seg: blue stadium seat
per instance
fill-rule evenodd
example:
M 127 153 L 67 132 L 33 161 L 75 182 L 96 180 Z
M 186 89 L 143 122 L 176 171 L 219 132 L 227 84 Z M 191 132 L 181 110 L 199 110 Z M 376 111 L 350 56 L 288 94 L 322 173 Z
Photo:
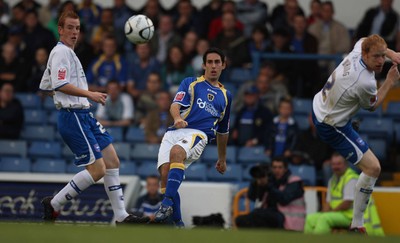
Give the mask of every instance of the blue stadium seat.
M 30 159 L 26 158 L 14 157 L 2 157 L 0 163 L 0 171 L 7 172 L 30 172 L 31 170 L 31 163 Z
M 75 156 L 69 147 L 65 144 L 64 145 L 62 148 L 62 157 L 65 159 L 70 160 L 74 160 L 75 158 Z
M 61 145 L 57 142 L 51 142 L 36 141 L 32 142 L 28 150 L 28 155 L 33 158 L 43 157 L 50 158 L 60 158 L 61 156 Z
M 72 174 L 76 174 L 83 170 L 84 169 L 86 168 L 83 166 L 79 167 L 77 166 L 72 162 L 68 163 L 67 162 L 66 169 L 66 173 Z
M 227 164 L 227 169 L 224 174 L 221 174 L 213 167 L 208 168 L 207 175 L 209 181 L 216 181 L 235 182 L 241 182 L 242 180 L 242 170 L 241 165 L 237 164 Z
M 15 96 L 21 103 L 24 109 L 40 109 L 41 107 L 41 99 L 37 94 L 33 93 L 16 93 Z
M 385 138 L 388 143 L 392 142 L 394 129 L 393 126 L 393 120 L 389 118 L 377 118 L 365 117 L 361 122 L 360 127 L 359 129 L 360 133 L 364 133 L 368 135 L 369 138 Z
M 115 143 L 113 143 L 113 145 L 120 160 L 129 160 L 130 156 L 131 149 L 131 145 L 129 143 L 117 142 Z
M 371 111 L 367 110 L 361 108 L 355 115 L 355 117 L 357 117 L 361 119 L 368 118 L 372 118 L 377 119 L 382 117 L 383 115 L 383 111 L 382 106 L 379 106 L 375 111 Z
M 48 124 L 52 125 L 56 125 L 58 121 L 58 112 L 56 109 L 55 111 L 51 111 L 49 114 L 47 121 Z
M 371 150 L 376 156 L 380 161 L 382 163 L 384 163 L 386 161 L 387 157 L 387 141 L 383 138 L 369 138 L 368 141 L 368 145 L 369 145 Z
M 196 163 L 192 163 L 185 171 L 185 180 L 194 181 L 206 181 L 207 179 L 207 165 L 201 163 L 195 162 Z
M 243 147 L 239 148 L 238 153 L 238 160 L 237 158 L 238 163 L 244 164 L 265 163 L 270 163 L 270 159 L 264 152 L 264 147 L 262 146 L 257 146 L 253 147 Z
M 65 173 L 66 171 L 66 167 L 67 165 L 65 160 L 61 159 L 51 159 L 43 158 L 39 158 L 33 163 L 32 168 L 32 172 L 47 173 Z
M 312 99 L 300 98 L 293 98 L 293 102 L 292 100 L 293 106 L 293 114 L 297 114 L 308 115 L 311 113 L 312 109 Z
M 53 98 L 49 97 L 48 98 L 47 96 L 43 102 L 43 108 L 48 111 L 56 111 L 56 109 Z
M 136 161 L 145 161 L 143 160 L 157 161 L 158 157 L 158 152 L 160 145 L 158 144 L 152 144 L 140 143 L 136 143 L 131 151 L 130 158 Z
M 125 140 L 126 142 L 137 143 L 144 143 L 145 141 L 145 134 L 143 129 L 139 127 L 131 126 L 130 126 L 127 131 L 125 136 Z
M 120 165 L 120 175 L 135 175 L 137 171 L 136 164 L 134 162 L 121 160 Z
M 301 114 L 296 114 L 295 113 L 294 118 L 297 123 L 300 130 L 305 130 L 309 129 L 310 125 L 309 119 L 309 115 Z
M 32 125 L 36 124 L 40 124 L 41 125 L 46 124 L 47 120 L 47 114 L 45 111 L 38 109 L 24 109 L 24 120 L 25 124 Z
M 22 132 L 21 137 L 29 141 L 41 140 L 48 141 L 52 141 L 54 140 L 55 132 L 54 126 L 50 125 L 25 125 Z
M 393 118 L 399 120 L 400 118 L 400 102 L 395 102 L 393 101 L 388 103 L 386 110 L 384 114 L 385 117 Z
M 122 127 L 107 127 L 106 129 L 109 134 L 113 137 L 113 141 L 116 142 L 123 142 L 124 132 L 124 128 Z
M 23 158 L 25 158 L 27 154 L 27 143 L 26 141 L 16 140 L 0 140 L 0 155 L 3 156 L 17 156 Z
M 303 181 L 305 186 L 315 186 L 316 184 L 316 170 L 314 166 L 310 165 L 297 165 L 289 164 L 289 170 L 293 173 L 291 174 L 296 175 L 300 177 Z
M 207 145 L 204 150 L 201 157 L 201 161 L 204 163 L 210 164 L 214 165 L 217 161 L 218 157 L 218 150 L 216 145 Z M 235 146 L 227 146 L 227 154 L 226 152 L 227 162 L 228 164 L 235 163 L 236 163 L 237 154 L 237 150 Z
M 145 162 L 143 163 L 137 167 L 136 173 L 141 179 L 145 179 L 148 176 L 153 175 L 157 175 L 159 174 L 157 170 L 157 165 L 158 164 L 154 163 Z
M 229 81 L 238 84 L 242 84 L 249 81 L 254 80 L 252 73 L 253 72 L 249 69 L 243 68 L 230 68 L 229 71 Z

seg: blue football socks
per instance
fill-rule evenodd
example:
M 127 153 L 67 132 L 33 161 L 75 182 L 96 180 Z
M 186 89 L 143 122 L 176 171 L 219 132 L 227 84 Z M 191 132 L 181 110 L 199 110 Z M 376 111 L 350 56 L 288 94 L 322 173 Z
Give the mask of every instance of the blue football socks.
M 184 164 L 180 163 L 171 163 L 170 168 L 168 175 L 167 184 L 165 194 L 165 196 L 162 202 L 162 204 L 167 206 L 171 206 L 175 203 L 173 201 L 178 193 L 178 190 L 181 183 L 183 179 L 184 173 L 184 168 L 185 170 Z M 180 198 L 179 200 L 179 208 L 180 206 Z M 178 197 L 179 199 L 179 194 Z

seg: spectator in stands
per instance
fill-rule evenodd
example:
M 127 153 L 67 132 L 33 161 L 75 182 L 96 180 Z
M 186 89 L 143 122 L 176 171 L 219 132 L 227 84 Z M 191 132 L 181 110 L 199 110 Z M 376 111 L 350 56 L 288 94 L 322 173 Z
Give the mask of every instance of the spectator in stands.
M 222 16 L 222 29 L 221 31 L 212 42 L 212 46 L 222 49 L 226 53 L 227 59 L 227 67 L 246 67 L 251 62 L 251 58 L 247 48 L 247 41 L 245 37 L 241 31 L 236 28 L 236 17 L 234 13 L 230 12 L 225 12 Z
M 151 175 L 146 178 L 146 194 L 143 195 L 137 199 L 135 206 L 131 211 L 131 213 L 139 217 L 147 216 L 152 220 L 154 219 L 154 215 L 156 211 L 157 211 L 161 204 L 162 198 L 162 196 L 159 191 L 160 187 L 159 188 L 159 183 L 160 181 L 158 176 L 156 175 Z
M 117 51 L 117 43 L 115 37 L 111 36 L 106 36 L 102 42 L 102 53 L 97 59 L 93 60 L 86 73 L 86 77 L 91 91 L 106 91 L 106 84 L 111 80 L 117 80 L 124 89 L 127 82 L 128 65 L 124 58 Z
M 323 204 L 322 212 L 315 213 L 307 215 L 304 230 L 305 233 L 313 233 L 317 234 L 330 233 L 332 228 L 339 227 L 348 228 L 351 223 L 352 217 L 355 186 L 358 178 L 358 175 L 348 166 L 348 162 L 339 153 L 333 153 L 331 161 L 331 167 L 334 174 L 330 179 L 328 184 L 328 188 L 325 205 Z
M 111 80 L 107 83 L 106 90 L 107 94 L 107 98 L 104 106 L 102 105 L 98 106 L 96 114 L 96 118 L 102 125 L 106 127 L 117 126 L 121 126 L 125 127 L 130 126 L 134 118 L 134 104 L 131 98 L 128 94 L 122 92 L 122 88 L 119 82 L 115 80 Z
M 161 15 L 159 19 L 159 28 L 155 29 L 154 35 L 150 41 L 152 53 L 153 57 L 154 55 L 160 63 L 164 63 L 168 55 L 168 51 L 172 46 L 181 44 L 181 37 L 174 32 L 174 28 L 173 21 L 172 17 L 168 15 Z
M 309 27 L 309 32 L 317 38 L 319 44 L 318 49 L 318 54 L 343 54 L 349 52 L 351 45 L 351 41 L 348 29 L 344 25 L 338 21 L 334 19 L 334 6 L 332 1 L 327 1 L 322 3 L 321 10 L 321 19 L 317 21 Z M 322 80 L 327 80 L 323 77 L 328 77 L 335 67 L 336 66 L 334 62 L 320 61 L 319 63 L 324 72 Z
M 204 71 L 203 66 L 202 67 L 203 60 L 202 58 L 205 52 L 209 49 L 210 45 L 209 41 L 206 39 L 199 39 L 196 46 L 196 54 L 194 58 L 192 60 L 192 66 L 194 70 L 194 74 L 195 76 L 199 76 L 203 75 Z
M 380 5 L 372 8 L 368 9 L 365 14 L 358 26 L 355 33 L 356 41 L 362 37 L 366 37 L 372 34 L 377 34 L 381 36 L 386 42 L 389 48 L 393 50 L 400 50 L 400 29 L 399 31 L 400 24 L 399 15 L 393 8 L 393 0 L 380 0 Z
M 246 37 L 250 37 L 252 31 L 255 25 L 265 25 L 267 21 L 268 17 L 268 7 L 265 1 L 255 0 L 242 0 L 237 3 L 236 7 L 237 11 L 237 17 L 240 22 L 244 24 L 244 30 L 243 32 Z
M 250 53 L 255 52 L 265 52 L 270 44 L 270 38 L 268 30 L 265 26 L 261 25 L 258 25 L 253 28 L 251 35 L 251 37 L 248 44 L 248 49 Z
M 47 27 L 49 23 L 55 19 L 57 19 L 59 14 L 59 10 L 61 6 L 61 1 L 59 0 L 48 0 L 48 2 L 46 5 L 40 6 L 42 7 L 38 10 L 39 20 L 42 26 Z M 58 35 L 54 37 L 58 38 Z
M 14 98 L 14 89 L 12 84 L 8 82 L 0 84 L 1 89 L 0 90 L 0 139 L 19 139 L 20 135 L 23 126 L 24 118 L 24 113 L 23 108 L 21 104 L 18 100 Z
M 16 28 L 22 29 L 24 25 L 26 13 L 26 11 L 24 7 L 20 5 L 16 4 L 16 5 L 12 7 L 11 18 L 9 23 L 9 27 L 11 28 L 15 27 Z
M 259 71 L 259 75 L 265 75 L 269 81 L 268 83 L 259 83 L 258 88 L 263 96 L 259 97 L 263 100 L 265 100 L 264 96 L 267 92 L 269 87 L 276 92 L 276 97 L 275 102 L 273 107 L 264 102 L 264 105 L 268 105 L 269 109 L 275 113 L 277 112 L 278 105 L 282 97 L 289 97 L 288 85 L 288 81 L 287 77 L 283 74 L 278 72 L 274 63 L 269 61 L 264 61 L 261 65 Z
M 160 143 L 168 127 L 172 125 L 174 121 L 169 111 L 172 100 L 171 94 L 167 91 L 161 91 L 156 94 L 156 98 L 157 108 L 152 110 L 148 112 L 145 118 L 144 127 L 146 141 L 147 143 L 158 144 Z
M 167 59 L 165 65 L 161 69 L 161 78 L 163 83 L 163 87 L 168 90 L 172 93 L 177 93 L 175 92 L 179 86 L 181 81 L 186 77 L 190 76 L 194 76 L 194 72 L 192 67 L 191 67 L 190 63 L 186 63 L 183 52 L 182 48 L 179 46 L 173 46 L 169 49 Z
M 284 29 L 290 33 L 292 31 L 294 18 L 295 15 L 300 14 L 304 15 L 304 11 L 303 10 L 300 6 L 297 0 L 284 0 L 284 4 L 280 4 L 276 6 L 273 10 L 270 22 L 273 29 L 273 30 L 278 29 Z
M 84 70 L 88 70 L 89 66 L 93 60 L 97 57 L 94 52 L 93 47 L 85 38 L 86 34 L 86 30 L 83 24 L 80 28 L 80 33 L 75 47 L 74 50 L 77 56 L 80 60 L 83 68 Z
M 174 20 L 174 25 L 176 33 L 180 35 L 182 39 L 185 36 L 188 31 L 192 30 L 196 30 L 196 21 L 198 17 L 198 14 L 196 8 L 192 5 L 191 0 L 181 0 L 177 2 L 177 14 L 173 16 Z
M 124 29 L 125 23 L 131 16 L 135 14 L 135 11 L 127 5 L 126 0 L 113 0 L 114 4 L 112 7 L 114 27 L 115 34 L 120 51 L 127 51 L 132 50 L 132 46 L 125 36 L 125 32 Z
M 28 77 L 26 81 L 27 89 L 28 92 L 37 92 L 39 89 L 39 85 L 41 81 L 43 74 L 47 67 L 47 63 L 49 54 L 45 48 L 38 48 L 35 54 L 35 59 L 30 71 L 30 75 Z
M 223 2 L 221 11 L 222 11 L 221 15 L 217 18 L 213 19 L 209 26 L 208 35 L 208 40 L 213 41 L 218 34 L 222 31 L 222 15 L 227 12 L 233 13 L 236 17 L 235 28 L 240 31 L 243 32 L 244 28 L 244 25 L 237 19 L 236 4 L 233 0 L 227 0 Z
M 209 2 L 200 10 L 197 18 L 196 19 L 196 27 L 197 27 L 196 31 L 200 39 L 201 38 L 207 38 L 207 36 L 211 22 L 215 19 L 219 18 L 221 15 L 223 6 L 226 1 L 222 0 L 209 0 Z
M 31 62 L 34 60 L 35 53 L 38 48 L 43 47 L 50 53 L 51 49 L 55 46 L 57 42 L 52 32 L 42 26 L 39 21 L 37 12 L 33 11 L 26 12 L 26 14 L 23 31 L 23 36 L 26 46 L 28 61 Z
M 151 49 L 149 43 L 140 44 L 136 45 L 136 52 L 137 56 L 129 63 L 129 70 L 127 88 L 128 93 L 133 96 L 134 99 L 137 99 L 140 95 L 146 88 L 146 81 L 149 75 L 154 72 L 159 73 L 161 68 L 160 64 L 155 57 L 151 57 Z
M 10 18 L 10 11 L 9 4 L 4 0 L 0 0 L 0 24 L 7 25 L 9 24 Z
M 319 173 L 323 175 L 323 179 L 322 184 L 326 185 L 330 177 L 330 159 L 333 152 L 332 148 L 327 144 L 321 141 L 318 135 L 310 113 L 308 117 L 309 128 L 306 130 L 300 132 L 295 146 L 294 151 L 300 152 L 308 155 L 310 161 L 316 168 Z
M 17 50 L 14 44 L 8 42 L 2 45 L 2 50 L 0 60 L 0 85 L 5 82 L 11 82 L 16 92 L 22 92 L 26 91 L 26 77 L 27 79 L 29 69 L 20 67 L 27 67 L 27 63 L 22 59 L 18 58 Z
M 292 175 L 288 168 L 288 164 L 283 157 L 277 157 L 272 159 L 271 167 L 272 171 L 271 174 L 265 165 L 258 165 L 249 170 L 253 179 L 250 183 L 247 196 L 251 200 L 256 202 L 256 207 L 253 211 L 246 215 L 238 216 L 235 221 L 238 228 L 274 228 L 298 231 L 302 231 L 306 214 L 303 184 L 300 177 Z
M 294 65 L 294 70 L 296 74 L 296 83 L 289 86 L 291 95 L 297 97 L 312 98 L 317 91 L 319 91 L 322 85 L 320 79 L 319 68 L 317 60 L 296 60 L 296 65 Z M 293 29 L 294 31 L 290 41 L 292 49 L 294 53 L 303 54 L 318 54 L 318 40 L 312 35 L 307 31 L 307 24 L 305 16 L 298 14 L 300 15 L 295 15 L 293 23 Z
M 84 25 L 87 31 L 86 40 L 90 42 L 91 37 L 93 32 L 93 29 L 100 23 L 102 7 L 94 3 L 93 4 L 93 0 L 80 0 L 82 1 L 78 4 L 77 11 L 78 9 L 78 14 L 82 22 L 82 25 Z
M 250 147 L 260 145 L 264 145 L 268 140 L 266 135 L 271 133 L 272 125 L 272 120 L 273 116 L 269 109 L 263 106 L 259 99 L 259 92 L 256 86 L 253 85 L 247 88 L 244 93 L 243 106 L 237 114 L 231 134 L 231 138 L 235 145 L 242 146 Z
M 320 20 L 321 16 L 321 0 L 311 0 L 310 3 L 310 13 L 308 17 L 307 18 L 307 25 L 310 25 Z
M 292 152 L 296 144 L 299 131 L 297 123 L 293 117 L 293 108 L 292 101 L 288 99 L 282 99 L 279 105 L 278 114 L 273 120 L 273 127 L 272 132 L 269 136 L 270 142 L 268 143 L 269 147 L 266 147 L 266 154 L 272 157 L 279 156 L 283 156 L 287 158 L 291 157 Z
M 162 83 L 160 75 L 157 73 L 150 73 L 147 79 L 146 84 L 146 88 L 141 94 L 137 100 L 135 104 L 135 124 L 138 125 L 143 126 L 144 122 L 145 122 L 144 119 L 148 113 L 149 112 L 157 108 L 156 96 L 162 89 Z
M 91 44 L 93 47 L 96 54 L 100 53 L 100 52 L 102 48 L 102 42 L 106 36 L 115 36 L 114 19 L 113 14 L 113 10 L 110 8 L 106 8 L 102 10 L 100 17 L 100 21 L 99 25 L 95 26 L 92 33 L 91 40 Z M 116 46 L 118 49 L 118 43 L 116 39 Z
M 138 12 L 143 14 L 151 19 L 154 25 L 155 29 L 158 29 L 158 24 L 160 20 L 161 19 L 159 19 L 161 15 L 165 14 L 166 11 L 162 5 L 159 0 L 147 0 L 145 4 Z
M 59 6 L 58 11 L 58 15 L 53 18 L 52 18 L 45 24 L 42 23 L 44 22 L 41 22 L 43 26 L 50 30 L 52 32 L 56 39 L 59 39 L 58 28 L 58 20 L 61 15 L 64 11 L 72 11 L 77 12 L 77 7 L 73 1 L 69 0 L 64 2 Z M 82 27 L 84 26 L 81 26 L 81 30 L 82 32 Z M 40 14 L 39 12 L 39 16 L 40 18 Z M 49 0 L 51 1 L 53 0 Z
M 192 61 L 192 60 L 196 54 L 196 47 L 198 39 L 198 36 L 196 32 L 194 31 L 190 31 L 186 33 L 182 41 L 182 49 L 184 56 L 185 62 L 187 63 L 191 63 Z

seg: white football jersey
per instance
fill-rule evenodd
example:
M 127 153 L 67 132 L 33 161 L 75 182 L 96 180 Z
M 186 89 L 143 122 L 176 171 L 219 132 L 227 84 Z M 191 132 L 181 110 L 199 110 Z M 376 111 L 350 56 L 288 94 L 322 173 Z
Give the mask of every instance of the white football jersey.
M 78 58 L 73 50 L 62 43 L 60 41 L 52 50 L 50 54 L 46 69 L 43 75 L 39 89 L 50 91 L 54 90 L 55 94 L 53 98 L 57 109 L 66 108 L 90 108 L 90 103 L 86 97 L 81 97 L 65 94 L 56 90 L 59 88 L 69 83 L 81 89 L 88 90 L 87 80 L 82 66 Z
M 362 39 L 355 44 L 354 48 L 344 60 L 340 64 L 331 75 L 321 91 L 314 96 L 313 103 L 313 111 L 318 121 L 334 126 L 344 126 L 360 108 L 367 109 L 371 109 L 377 101 L 377 83 L 374 71 L 369 71 L 362 59 L 361 50 Z

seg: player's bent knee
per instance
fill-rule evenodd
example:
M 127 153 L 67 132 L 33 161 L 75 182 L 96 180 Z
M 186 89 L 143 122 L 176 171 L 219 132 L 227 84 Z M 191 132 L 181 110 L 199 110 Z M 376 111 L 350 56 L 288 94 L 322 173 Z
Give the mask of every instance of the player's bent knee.
M 182 147 L 178 145 L 175 145 L 171 148 L 170 153 L 170 162 L 183 162 L 185 160 L 186 156 L 186 152 Z
M 104 177 L 106 171 L 106 167 L 103 160 L 101 159 L 99 159 L 94 162 L 94 163 L 87 166 L 86 169 L 88 170 L 92 177 L 95 182 L 96 182 L 102 178 Z

